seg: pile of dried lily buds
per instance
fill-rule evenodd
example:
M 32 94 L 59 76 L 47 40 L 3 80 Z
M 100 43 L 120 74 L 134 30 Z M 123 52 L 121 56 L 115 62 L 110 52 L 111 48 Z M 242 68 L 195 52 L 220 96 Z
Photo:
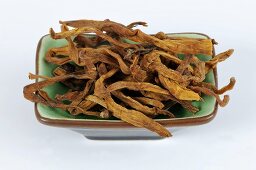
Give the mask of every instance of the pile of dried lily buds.
M 213 84 L 204 82 L 206 74 L 215 67 L 220 62 L 226 60 L 233 52 L 232 48 L 213 57 L 213 40 L 209 39 L 172 38 L 161 32 L 154 35 L 149 35 L 134 27 L 138 25 L 147 26 L 146 22 L 135 22 L 126 26 L 109 20 L 100 21 L 88 20 L 78 20 L 76 21 L 60 21 L 61 27 L 61 32 L 57 33 L 52 29 L 50 29 L 50 34 L 53 39 L 66 39 L 69 45 L 61 47 L 49 49 L 44 60 L 59 66 L 53 72 L 53 77 L 48 77 L 41 75 L 30 74 L 28 78 L 33 79 L 43 78 L 45 80 L 28 85 L 24 87 L 24 94 L 25 98 L 33 102 L 40 103 L 51 107 L 58 108 L 68 111 L 71 115 L 85 114 L 107 119 L 112 116 L 120 119 L 137 127 L 143 127 L 155 132 L 163 137 L 171 136 L 171 133 L 159 123 L 152 119 L 159 115 L 165 115 L 171 119 L 175 117 L 175 113 L 171 113 L 167 108 L 177 103 L 191 112 L 195 113 L 199 110 L 190 102 L 202 100 L 201 94 L 214 96 L 219 105 L 223 107 L 229 102 L 229 96 L 225 94 L 223 100 L 218 96 L 232 89 L 235 83 L 235 79 L 231 78 L 228 85 L 218 90 Z M 50 98 L 43 88 L 58 82 L 65 84 L 70 90 L 63 94 L 57 94 L 54 99 Z M 208 56 L 212 56 L 211 60 L 205 62 L 200 60 L 194 55 L 203 54 Z M 178 54 L 184 54 L 184 59 L 179 59 Z M 64 99 L 70 101 L 70 104 L 63 103 Z

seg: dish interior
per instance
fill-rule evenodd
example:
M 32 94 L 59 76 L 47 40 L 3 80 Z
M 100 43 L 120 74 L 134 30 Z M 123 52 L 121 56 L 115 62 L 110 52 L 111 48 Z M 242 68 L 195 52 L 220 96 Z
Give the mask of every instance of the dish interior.
M 61 47 L 67 45 L 67 41 L 65 39 L 57 40 L 51 39 L 50 35 L 46 35 L 41 39 L 41 43 L 38 49 L 37 64 L 38 64 L 37 68 L 38 74 L 46 76 L 52 77 L 52 72 L 57 66 L 48 62 L 44 60 L 45 55 L 48 49 L 55 47 Z M 194 114 L 190 112 L 178 105 L 170 109 L 170 111 L 175 114 L 176 118 L 174 119 L 198 118 L 199 117 L 206 116 L 212 113 L 214 109 L 216 100 L 214 97 L 210 96 L 202 95 L 203 101 L 197 102 L 193 102 L 193 105 L 199 108 L 200 111 Z M 74 116 L 63 110 L 62 109 L 54 108 L 40 104 L 35 105 L 41 117 L 50 119 L 69 120 L 75 120 L 84 121 L 88 120 L 99 121 L 120 121 L 114 118 L 107 120 L 85 115 L 79 114 L 81 115 Z M 49 94 L 50 98 L 54 98 L 56 94 L 64 94 L 68 90 L 66 86 L 60 83 L 56 83 L 43 89 Z M 207 39 L 207 37 L 203 35 L 199 34 L 191 33 L 186 33 L 182 34 L 168 34 L 168 36 L 175 37 L 201 38 Z M 212 70 L 206 75 L 205 81 L 210 83 L 215 84 L 214 74 Z M 198 54 L 197 57 L 201 60 L 206 61 L 211 59 L 211 56 L 201 55 L 203 54 Z M 165 119 L 167 118 L 161 117 L 156 118 L 159 119 Z M 178 56 L 182 59 L 183 55 L 182 54 Z M 43 79 L 39 79 L 40 82 Z M 130 43 L 130 41 L 125 41 Z

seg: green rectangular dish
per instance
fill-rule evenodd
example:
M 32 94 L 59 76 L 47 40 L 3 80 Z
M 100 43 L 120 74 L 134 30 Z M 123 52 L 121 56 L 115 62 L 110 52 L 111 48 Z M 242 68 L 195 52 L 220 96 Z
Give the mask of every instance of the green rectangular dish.
M 157 135 L 151 132 L 146 129 L 133 127 L 133 126 L 123 121 L 114 119 L 110 120 L 98 119 L 92 116 L 80 115 L 75 116 L 71 115 L 66 111 L 57 108 L 53 108 L 35 103 L 35 113 L 37 118 L 41 123 L 54 126 L 63 127 L 68 127 L 81 133 L 87 137 L 95 139 L 116 138 L 157 138 Z M 195 114 L 193 114 L 181 107 L 174 107 L 171 111 L 175 114 L 177 118 L 171 119 L 162 118 L 154 119 L 163 125 L 167 127 L 197 125 L 203 124 L 208 122 L 214 118 L 216 114 L 217 110 L 217 106 L 215 98 L 211 96 L 202 95 L 203 101 L 192 103 L 196 106 L 201 110 Z M 36 55 L 36 73 L 42 75 L 51 77 L 53 69 L 56 68 L 56 65 L 49 63 L 44 60 L 45 55 L 48 49 L 55 47 L 60 47 L 68 44 L 65 39 L 57 40 L 52 39 L 49 35 L 44 35 L 40 40 L 38 44 Z M 49 86 L 44 89 L 53 99 L 56 94 L 61 94 L 66 93 L 67 89 L 64 85 L 60 83 L 56 83 L 56 84 Z M 201 38 L 208 39 L 208 36 L 200 33 L 175 33 L 173 34 L 168 34 L 168 36 L 174 37 L 178 37 Z M 215 69 L 209 72 L 206 76 L 205 82 L 209 82 L 217 86 L 217 70 Z M 210 60 L 212 56 L 206 56 L 198 53 L 197 57 L 201 60 Z M 182 58 L 182 54 L 178 56 Z

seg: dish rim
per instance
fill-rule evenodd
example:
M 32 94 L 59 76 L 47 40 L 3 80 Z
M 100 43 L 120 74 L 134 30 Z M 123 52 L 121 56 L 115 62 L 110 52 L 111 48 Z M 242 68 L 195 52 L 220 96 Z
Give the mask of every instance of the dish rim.
M 139 128 L 123 121 L 104 121 L 86 120 L 80 121 L 82 120 L 75 120 L 61 119 L 63 120 L 57 119 L 52 119 L 44 117 L 40 114 L 37 108 L 37 103 L 34 104 L 34 109 L 37 120 L 41 123 L 46 125 L 60 127 L 70 127 L 77 128 L 75 127 L 94 128 Z M 166 127 L 184 126 L 199 125 L 205 124 L 213 120 L 217 113 L 218 108 L 218 104 L 215 100 L 214 110 L 209 114 L 205 116 L 197 117 L 192 117 L 181 119 L 171 119 L 157 120 L 155 121 Z M 35 67 L 36 73 L 37 75 L 39 72 L 39 53 L 41 46 L 42 41 L 45 37 L 49 35 L 50 34 L 45 34 L 47 35 L 42 36 L 39 41 L 37 46 L 36 53 L 36 63 Z M 208 39 L 210 39 L 211 38 L 207 35 L 202 33 L 192 32 L 182 32 L 178 33 L 168 33 L 169 35 L 174 34 L 195 34 L 199 35 L 204 36 Z M 218 87 L 218 81 L 217 68 L 216 66 L 213 70 L 215 83 L 215 86 Z M 215 57 L 215 49 L 213 44 L 213 50 L 212 52 Z M 36 78 L 36 82 L 38 81 Z

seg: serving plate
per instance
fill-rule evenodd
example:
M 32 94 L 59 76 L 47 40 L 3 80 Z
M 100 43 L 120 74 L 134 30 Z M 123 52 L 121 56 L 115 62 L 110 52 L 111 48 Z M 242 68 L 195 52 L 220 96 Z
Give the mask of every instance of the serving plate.
M 160 138 L 158 135 L 144 128 L 138 128 L 120 120 L 115 119 L 107 120 L 96 118 L 91 116 L 81 115 L 74 116 L 69 114 L 68 112 L 57 108 L 52 108 L 35 102 L 35 114 L 40 123 L 48 125 L 68 128 L 78 132 L 91 139 L 141 139 L 147 138 L 156 139 Z M 178 117 L 173 119 L 159 118 L 155 120 L 166 127 L 170 130 L 174 129 L 174 127 L 197 125 L 207 123 L 213 119 L 216 115 L 218 106 L 214 97 L 210 96 L 202 95 L 203 101 L 192 103 L 201 110 L 195 114 L 193 114 L 181 107 L 174 107 L 171 111 Z M 68 44 L 65 39 L 55 40 L 50 37 L 50 35 L 45 35 L 40 40 L 37 47 L 36 58 L 36 74 L 38 74 L 51 77 L 53 69 L 56 68 L 56 65 L 49 63 L 44 60 L 45 55 L 48 49 L 55 47 L 60 47 Z M 57 94 L 64 94 L 68 89 L 61 83 L 56 83 L 43 89 L 49 94 L 52 99 Z M 179 37 L 198 38 L 209 39 L 209 36 L 199 33 L 175 33 L 167 35 L 171 37 Z M 217 69 L 216 69 L 210 71 L 206 76 L 205 81 L 217 85 Z M 201 54 L 195 55 L 200 59 L 205 61 L 211 59 L 211 56 L 206 56 Z M 214 48 L 213 46 L 213 53 L 215 56 Z M 182 54 L 178 56 L 182 58 Z M 35 81 L 42 81 L 39 79 Z M 92 36 L 91 34 L 86 36 Z

